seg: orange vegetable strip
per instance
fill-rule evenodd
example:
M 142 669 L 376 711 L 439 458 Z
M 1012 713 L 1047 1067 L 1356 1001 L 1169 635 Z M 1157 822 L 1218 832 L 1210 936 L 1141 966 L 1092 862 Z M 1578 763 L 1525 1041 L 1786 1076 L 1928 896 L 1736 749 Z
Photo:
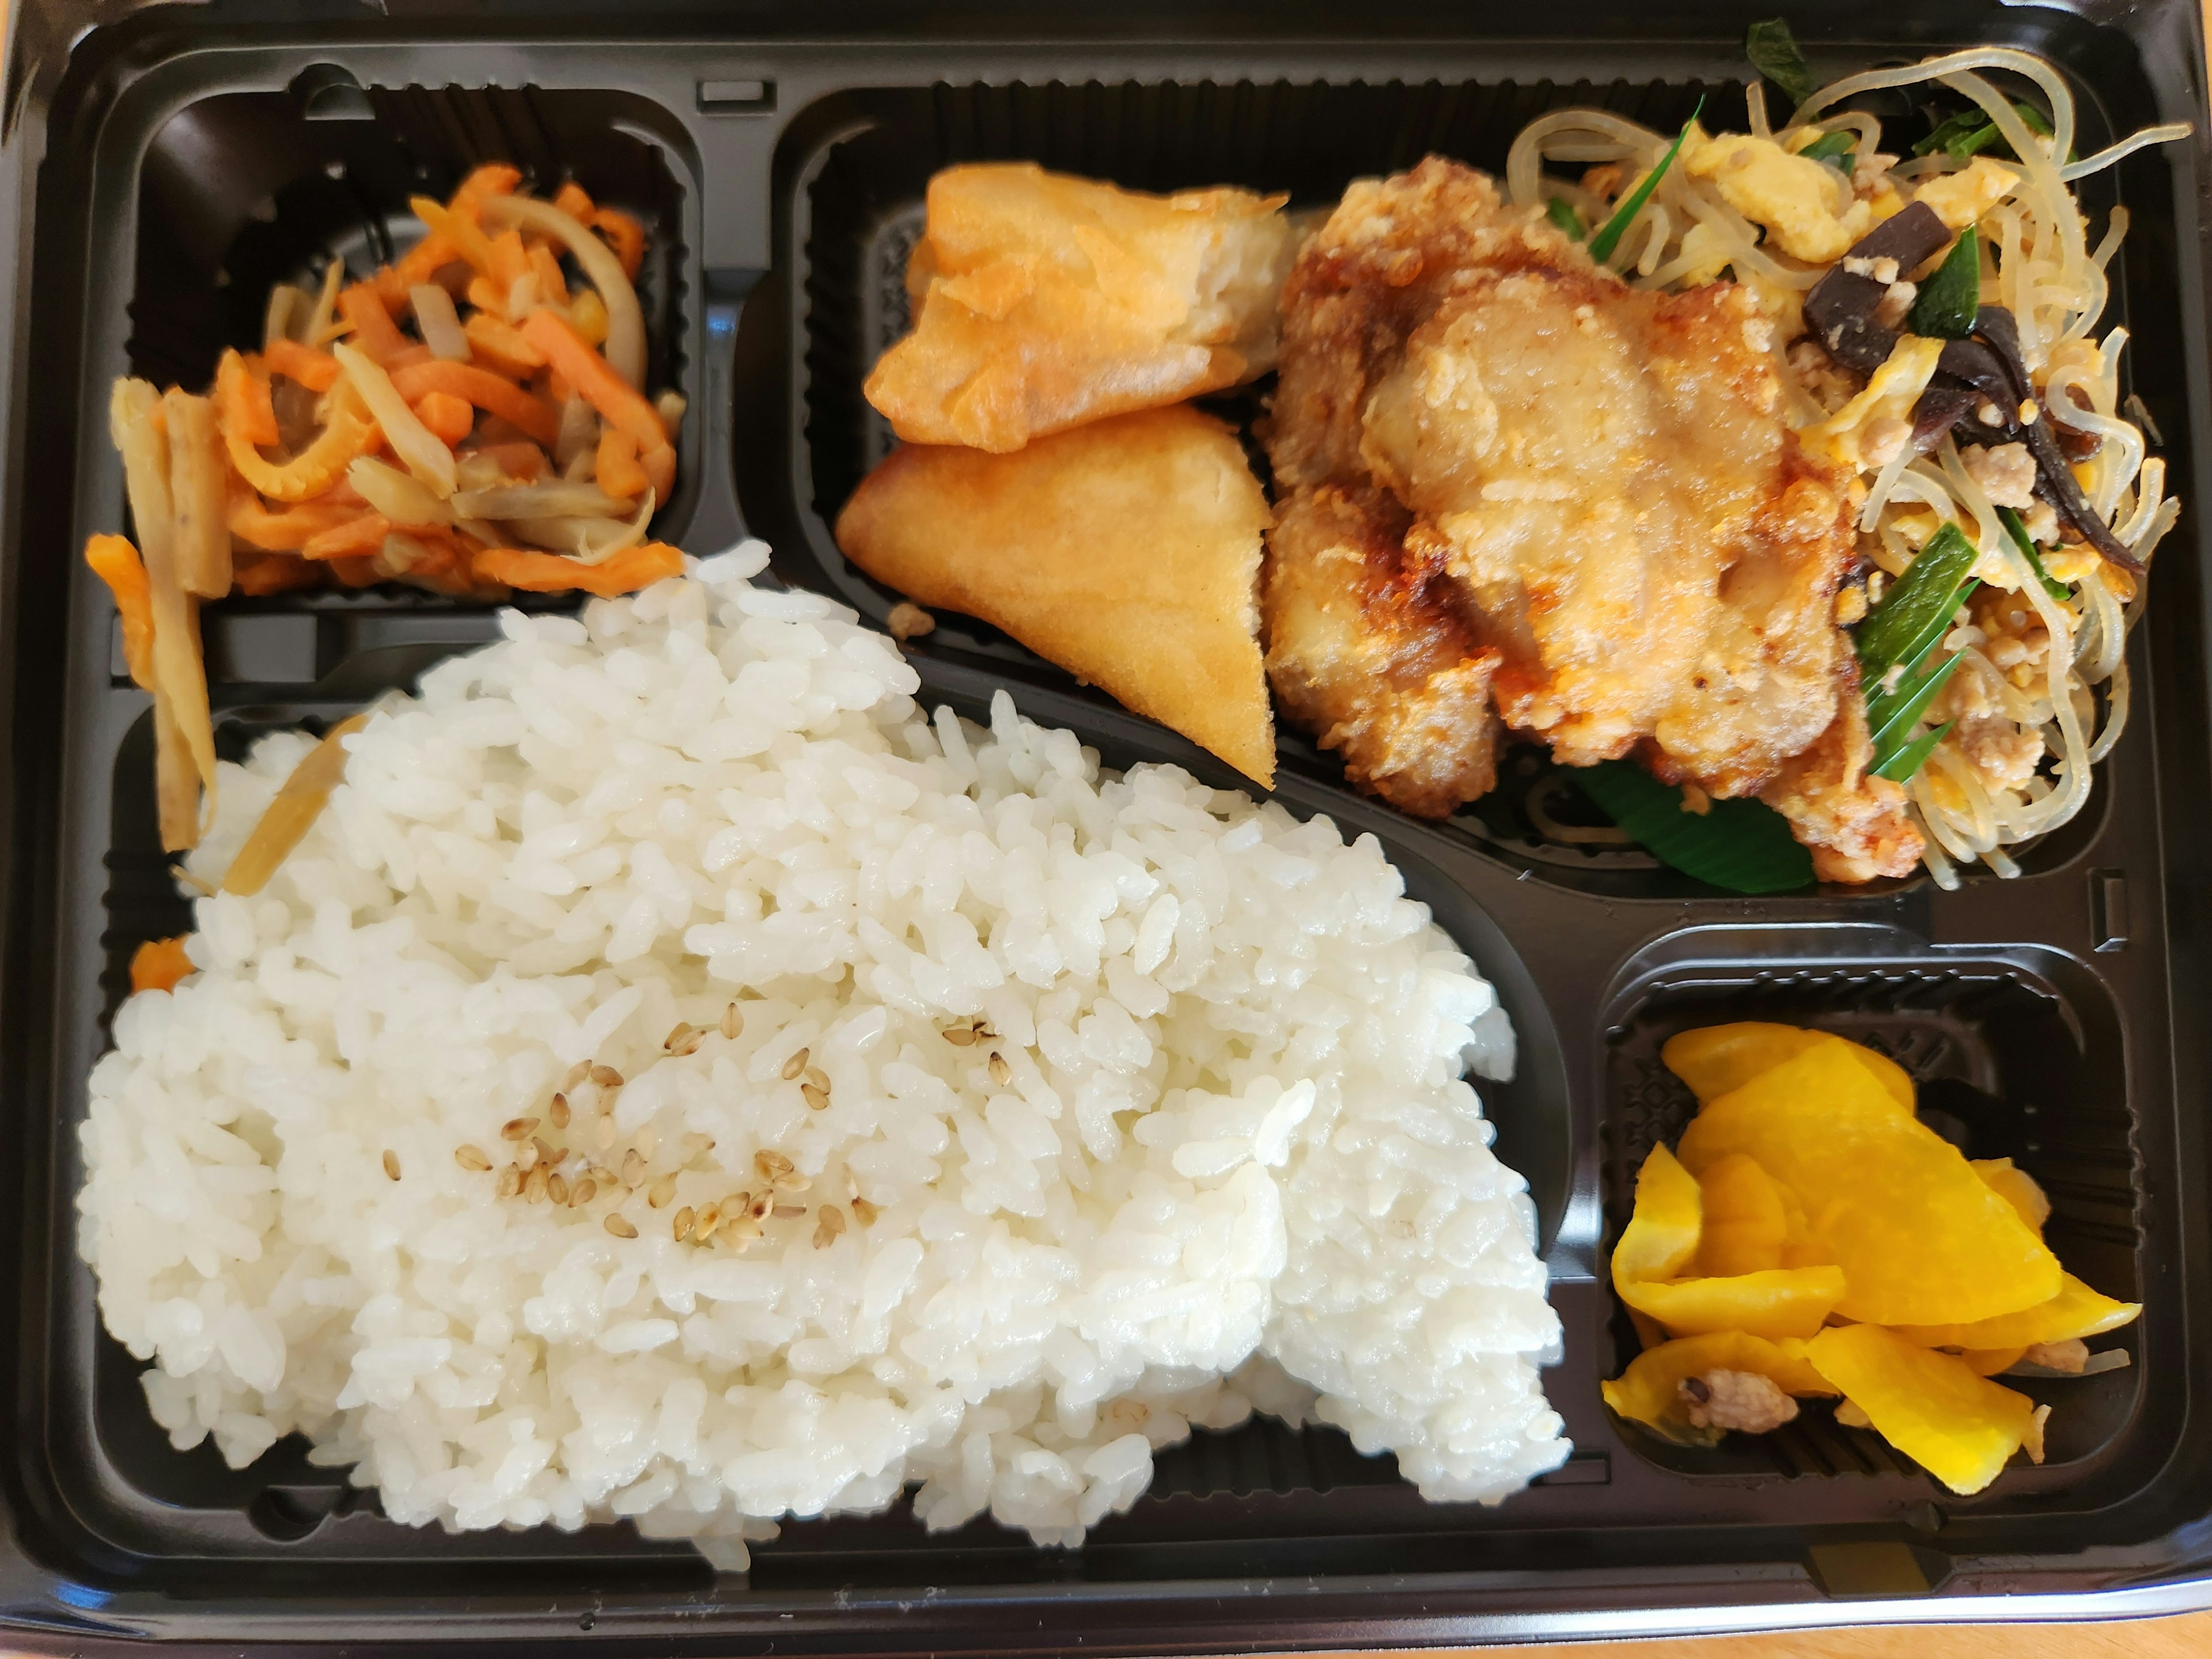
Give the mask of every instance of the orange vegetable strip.
M 269 371 L 281 374 L 316 392 L 326 392 L 337 380 L 340 372 L 337 361 L 327 352 L 310 348 L 295 340 L 288 338 L 273 341 L 262 355 Z M 257 439 L 256 442 L 274 444 L 277 441 L 272 409 L 268 437 Z
M 544 356 L 511 325 L 486 310 L 479 309 L 468 319 L 463 328 L 477 359 L 495 371 L 518 380 L 544 365 Z
M 353 520 L 362 510 L 359 505 L 327 504 L 320 501 L 296 507 L 289 511 L 272 511 L 250 489 L 233 491 L 228 505 L 227 523 L 230 534 L 259 551 L 276 553 L 295 553 L 311 538 Z
M 560 416 L 555 409 L 494 374 L 474 366 L 432 360 L 396 371 L 392 379 L 400 395 L 412 401 L 438 391 L 465 399 L 476 407 L 507 420 L 536 441 L 550 446 L 557 440 Z
M 585 591 L 604 598 L 634 592 L 661 579 L 683 574 L 683 556 L 678 550 L 665 544 L 649 542 L 625 550 L 601 563 L 591 566 L 560 555 L 512 548 L 488 549 L 475 555 L 472 568 L 478 578 L 535 592 Z
M 220 421 L 227 436 L 233 432 L 242 433 L 249 442 L 257 446 L 277 444 L 281 435 L 268 383 L 252 360 L 228 351 L 219 365 L 216 390 Z
M 381 365 L 389 374 L 416 364 L 433 360 L 434 355 L 428 346 L 410 343 L 399 351 L 385 359 Z
M 565 308 L 568 305 L 570 297 L 556 257 L 550 247 L 543 242 L 532 242 L 526 246 L 531 269 L 538 277 L 541 295 L 549 302 Z
M 358 396 L 349 387 L 337 389 L 324 429 L 307 449 L 283 464 L 273 463 L 260 455 L 252 440 L 228 418 L 232 400 L 225 395 L 226 377 L 246 374 L 242 361 L 234 351 L 226 353 L 217 374 L 217 401 L 226 447 L 234 469 L 255 491 L 274 500 L 296 503 L 324 492 L 340 478 L 353 459 L 369 449 L 378 439 L 378 427 L 365 416 Z
M 319 580 L 317 569 L 289 553 L 278 553 L 237 565 L 234 578 L 234 591 L 252 596 L 263 596 L 313 585 Z
M 627 278 L 634 281 L 641 264 L 646 239 L 642 227 L 635 218 L 617 210 L 600 207 L 591 220 L 592 226 L 605 235 L 612 246 Z
M 185 952 L 185 935 L 143 942 L 134 953 L 130 966 L 131 986 L 135 994 L 149 991 L 170 992 L 182 979 L 198 970 Z
M 594 204 L 586 191 L 573 179 L 562 185 L 552 199 L 551 205 L 587 227 L 592 223 L 595 210 Z
M 496 287 L 507 288 L 531 271 L 531 264 L 519 231 L 509 228 L 491 238 L 489 244 L 490 261 L 487 274 Z
M 565 321 L 550 310 L 539 309 L 520 325 L 524 337 L 542 352 L 554 370 L 597 409 L 607 422 L 628 432 L 637 441 L 641 453 L 667 446 L 666 431 L 657 411 L 611 368 L 609 362 L 584 343 Z
M 380 270 L 373 280 L 379 295 L 388 309 L 395 311 L 408 302 L 410 291 L 415 286 L 429 283 L 436 271 L 461 257 L 450 240 L 437 232 L 429 232 L 395 263 Z
M 318 567 L 331 572 L 344 586 L 359 589 L 371 586 L 385 579 L 374 556 L 350 556 L 330 560 Z
M 480 165 L 467 175 L 450 199 L 450 205 L 457 211 L 471 208 L 490 197 L 511 194 L 521 182 L 521 172 L 510 163 L 492 162 Z
M 487 205 L 487 212 L 496 222 L 518 225 L 562 242 L 575 259 L 586 280 L 596 289 L 607 313 L 607 335 L 603 356 L 616 376 L 635 390 L 641 388 L 647 365 L 644 319 L 635 290 L 617 255 L 600 238 L 547 204 L 522 198 L 505 198 Z
M 392 530 L 391 522 L 381 514 L 371 513 L 310 538 L 300 550 L 302 557 L 312 562 L 374 553 Z
M 434 234 L 442 236 L 480 277 L 489 276 L 494 267 L 490 242 L 477 222 L 473 212 L 460 204 L 450 209 L 426 197 L 410 198 L 410 206 Z
M 548 461 L 544 451 L 534 444 L 516 443 L 480 445 L 472 453 L 493 461 L 505 477 L 526 482 L 533 482 L 544 477 L 548 470 Z
M 671 446 L 665 443 L 641 450 L 640 464 L 656 495 L 664 501 L 667 498 L 673 487 L 676 467 L 675 453 Z
M 477 410 L 466 399 L 442 391 L 434 391 L 414 401 L 412 406 L 418 417 L 436 437 L 451 447 L 464 441 L 473 429 Z
M 399 330 L 373 284 L 363 282 L 342 291 L 337 303 L 341 315 L 354 326 L 350 343 L 373 360 L 380 363 L 410 344 Z
M 171 388 L 161 402 L 167 432 L 175 557 L 179 580 L 186 592 L 200 598 L 223 598 L 233 586 L 230 539 L 226 520 L 228 471 L 211 400 Z
M 648 477 L 638 460 L 638 447 L 635 436 L 621 428 L 608 427 L 601 434 L 596 453 L 595 476 L 599 487 L 610 495 L 633 500 L 647 489 Z
M 154 690 L 152 650 L 154 623 L 148 580 L 137 549 L 125 537 L 97 533 L 88 539 L 84 554 L 87 564 L 112 591 L 121 620 L 124 655 L 132 680 L 143 690 Z
M 489 278 L 480 276 L 471 276 L 464 296 L 475 310 L 474 315 L 504 319 L 507 298 Z

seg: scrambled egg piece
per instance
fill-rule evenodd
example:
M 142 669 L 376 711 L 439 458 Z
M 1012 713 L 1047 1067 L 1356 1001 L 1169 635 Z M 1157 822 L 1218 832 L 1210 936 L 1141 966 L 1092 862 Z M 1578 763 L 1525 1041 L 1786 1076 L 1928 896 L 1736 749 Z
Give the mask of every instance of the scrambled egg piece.
M 1829 418 L 1801 429 L 1798 436 L 1807 451 L 1839 464 L 1863 470 L 1878 464 L 1866 453 L 1864 441 L 1876 422 L 1903 422 L 1909 428 L 1911 408 L 1933 374 L 1945 342 L 1905 334 L 1861 392 Z
M 1974 223 L 2018 185 L 2021 174 L 1984 156 L 1977 156 L 1966 168 L 1956 173 L 1936 176 L 1918 185 L 1914 200 L 1930 205 L 1950 229 L 1961 230 Z
M 1836 171 L 1822 162 L 1790 153 L 1775 141 L 1743 135 L 1723 135 L 1686 146 L 1684 162 L 1691 176 L 1711 179 L 1730 207 L 1765 228 L 1785 252 L 1808 264 L 1826 264 L 1841 257 L 1876 222 L 1872 204 L 1854 199 L 1838 214 L 1837 203 L 1849 190 Z

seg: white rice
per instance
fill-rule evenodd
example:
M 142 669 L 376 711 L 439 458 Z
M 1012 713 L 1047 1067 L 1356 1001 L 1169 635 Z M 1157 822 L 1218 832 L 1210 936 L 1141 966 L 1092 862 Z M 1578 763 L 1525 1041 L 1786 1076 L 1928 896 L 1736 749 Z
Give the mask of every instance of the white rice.
M 581 618 L 503 617 L 504 641 L 440 665 L 351 738 L 346 785 L 261 895 L 200 899 L 190 979 L 127 1002 L 91 1082 L 80 1237 L 109 1329 L 143 1360 L 150 1408 L 179 1449 L 210 1436 L 234 1467 L 298 1430 L 402 1521 L 470 1528 L 635 1517 L 649 1533 L 734 1540 L 773 1535 L 775 1517 L 881 1508 L 908 1487 L 933 1528 L 988 1512 L 1046 1544 L 1071 1545 L 1146 1489 L 1155 1449 L 1261 1409 L 1336 1422 L 1438 1498 L 1498 1500 L 1567 1454 L 1536 1375 L 1559 1343 L 1522 1181 L 1498 1162 L 1463 1068 L 1509 1076 L 1512 1035 L 1488 988 L 1403 887 L 1377 845 L 1154 765 L 1105 774 L 1073 734 L 1023 721 L 1002 693 L 988 732 L 916 708 L 917 678 L 891 643 L 823 599 L 751 586 L 767 550 L 751 544 L 629 599 L 592 603 Z M 574 1088 L 567 1133 L 540 1124 L 572 1182 L 635 1150 L 647 1175 L 576 1208 L 502 1196 L 456 1149 L 513 1158 L 504 1121 L 536 1116 L 578 1060 L 613 1066 L 626 1082 Z M 675 1240 L 673 1214 L 757 1188 L 757 1151 L 782 1152 L 811 1183 L 747 1249 Z M 214 882 L 310 740 L 283 733 L 222 775 L 221 823 L 189 866 Z M 784 1073 L 799 1048 L 829 1083 L 818 1110 Z M 679 1021 L 710 1032 L 693 1053 L 663 1051 Z M 981 1019 L 997 1037 L 957 1047 L 940 1033 Z M 715 1029 L 733 998 L 744 1018 L 734 1041 Z M 847 1224 L 817 1249 L 823 1203 Z

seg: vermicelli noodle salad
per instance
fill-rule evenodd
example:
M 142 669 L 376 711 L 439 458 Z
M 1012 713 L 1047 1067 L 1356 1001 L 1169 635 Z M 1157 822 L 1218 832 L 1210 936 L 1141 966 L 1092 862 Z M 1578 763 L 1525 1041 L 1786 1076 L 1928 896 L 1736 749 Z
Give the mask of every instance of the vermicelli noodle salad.
M 2124 328 L 2100 329 L 2127 210 L 2115 206 L 2094 233 L 2071 187 L 2143 147 L 2186 135 L 2185 125 L 2155 126 L 2077 158 L 2075 102 L 2059 73 L 2031 53 L 1990 46 L 1849 76 L 1815 90 L 1784 30 L 1765 25 L 1753 32 L 1753 59 L 1797 104 L 1786 120 L 1771 121 L 1761 82 L 1748 87 L 1748 133 L 1710 133 L 1695 116 L 1678 132 L 1658 132 L 1604 111 L 1550 112 L 1522 130 L 1511 149 L 1506 183 L 1516 206 L 1537 207 L 1635 288 L 1681 291 L 1730 276 L 1757 300 L 1799 443 L 1850 477 L 1864 580 L 1840 594 L 1838 620 L 1854 628 L 1876 774 L 1903 783 L 1929 873 L 1948 888 L 1977 860 L 2002 877 L 2020 870 L 2010 850 L 2068 822 L 2087 799 L 2093 767 L 2118 741 L 2130 709 L 2125 638 L 2143 603 L 2149 559 L 2179 514 L 2145 410 L 2121 388 Z M 1855 103 L 1901 88 L 1917 109 L 1885 123 Z

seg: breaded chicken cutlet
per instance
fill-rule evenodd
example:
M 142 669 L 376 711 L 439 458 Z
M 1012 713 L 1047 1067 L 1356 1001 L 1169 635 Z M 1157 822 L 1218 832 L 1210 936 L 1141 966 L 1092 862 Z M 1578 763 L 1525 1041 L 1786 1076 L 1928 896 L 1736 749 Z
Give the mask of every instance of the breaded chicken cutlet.
M 1786 423 L 1763 319 L 1747 292 L 1725 283 L 1674 295 L 1631 289 L 1534 212 L 1508 210 L 1483 174 L 1434 157 L 1407 174 L 1358 183 L 1299 253 L 1284 292 L 1280 383 L 1267 436 L 1279 501 L 1262 605 L 1270 678 L 1289 714 L 1343 753 L 1353 778 L 1407 811 L 1438 817 L 1491 787 L 1498 727 L 1547 742 L 1571 766 L 1634 756 L 1664 781 L 1693 783 L 1714 797 L 1759 795 L 1786 816 L 1826 880 L 1908 874 L 1921 852 L 1899 786 L 1865 774 L 1871 754 L 1850 640 L 1836 621 L 1838 592 L 1856 556 L 1844 476 L 1804 453 Z

